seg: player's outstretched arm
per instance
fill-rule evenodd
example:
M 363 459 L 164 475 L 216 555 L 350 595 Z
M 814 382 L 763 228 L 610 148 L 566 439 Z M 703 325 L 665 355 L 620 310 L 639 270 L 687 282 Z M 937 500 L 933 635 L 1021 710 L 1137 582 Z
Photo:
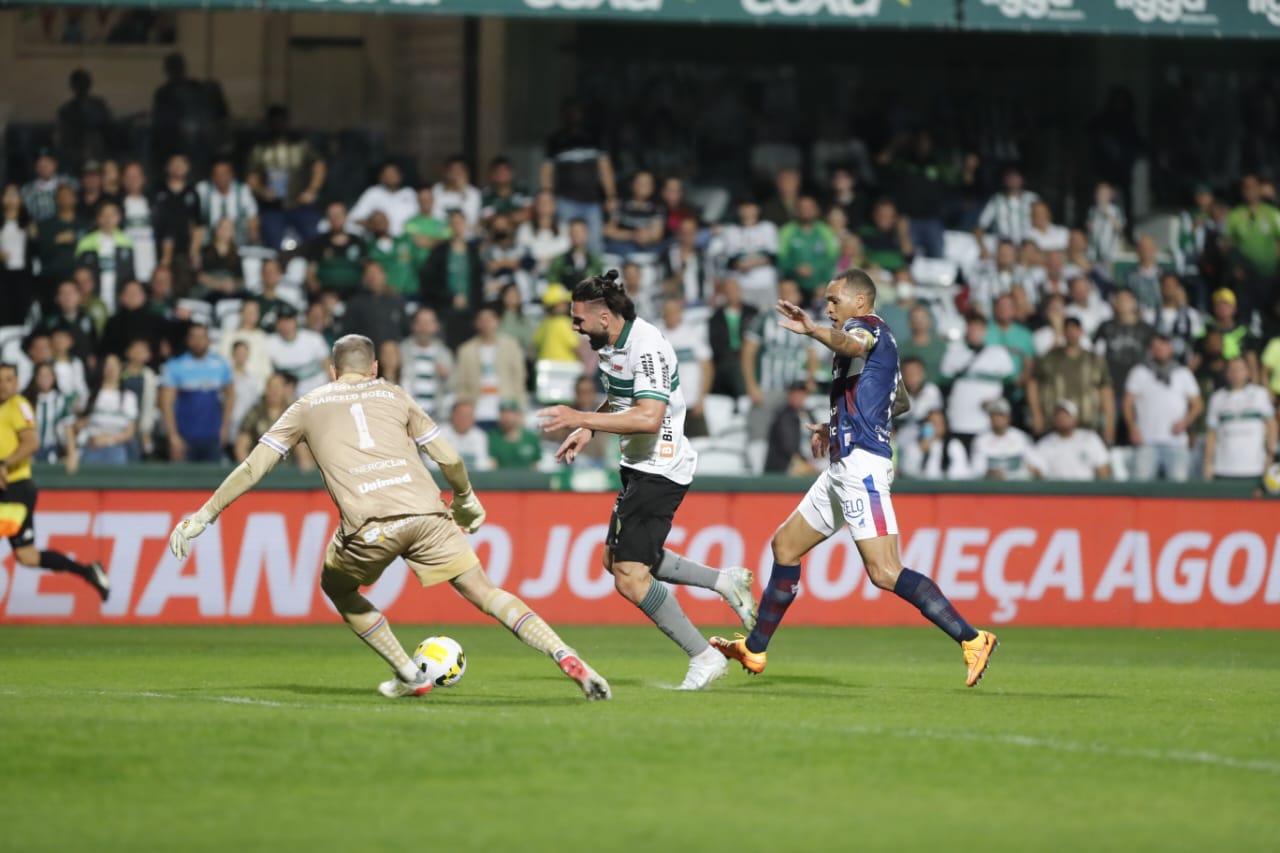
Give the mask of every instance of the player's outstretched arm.
M 456 523 L 469 533 L 475 532 L 483 523 L 486 517 L 486 512 L 473 491 L 465 464 L 453 446 L 437 432 L 435 437 L 428 441 L 423 442 L 420 446 L 439 467 L 443 476 L 453 491 L 454 497 L 451 505 L 452 515 Z
M 565 429 L 575 430 L 584 429 L 594 432 L 605 432 L 623 435 L 655 434 L 660 430 L 667 406 L 665 400 L 646 398 L 637 399 L 632 407 L 619 412 L 581 412 L 563 404 L 538 410 L 537 415 L 542 421 L 543 432 L 555 432 Z
M 257 444 L 244 461 L 229 474 L 197 513 L 179 522 L 170 536 L 170 550 L 176 557 L 185 558 L 189 552 L 190 540 L 200 535 L 208 525 L 213 523 L 228 506 L 258 483 L 283 457 L 280 452 L 263 444 Z
M 859 328 L 847 333 L 840 329 L 817 325 L 804 309 L 785 300 L 779 300 L 776 309 L 782 317 L 778 324 L 789 331 L 811 337 L 840 356 L 855 357 L 860 356 L 869 351 L 872 339 L 869 333 Z

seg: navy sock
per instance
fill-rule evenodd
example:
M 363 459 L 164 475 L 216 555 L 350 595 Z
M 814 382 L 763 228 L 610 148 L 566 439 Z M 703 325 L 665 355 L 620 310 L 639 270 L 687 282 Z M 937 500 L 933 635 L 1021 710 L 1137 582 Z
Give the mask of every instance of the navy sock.
M 978 636 L 978 632 L 959 614 L 951 603 L 933 581 L 926 576 L 909 569 L 903 568 L 893 590 L 894 594 L 917 607 L 925 617 L 958 642 L 972 640 Z
M 801 568 L 799 565 L 781 565 L 774 561 L 770 578 L 760 602 L 756 625 L 746 641 L 747 650 L 758 653 L 765 651 L 773 635 L 789 606 L 799 593 Z
M 87 578 L 91 575 L 89 568 L 74 561 L 59 552 L 46 550 L 39 553 L 39 563 L 40 567 L 56 572 L 69 572 Z

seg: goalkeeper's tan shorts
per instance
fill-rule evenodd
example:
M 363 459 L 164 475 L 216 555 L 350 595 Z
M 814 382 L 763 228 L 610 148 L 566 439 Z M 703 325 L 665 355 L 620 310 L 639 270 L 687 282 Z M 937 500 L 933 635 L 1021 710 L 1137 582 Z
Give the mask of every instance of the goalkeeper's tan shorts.
M 325 574 L 334 573 L 353 579 L 360 587 L 373 584 L 396 557 L 403 557 L 420 582 L 425 587 L 452 580 L 479 564 L 479 559 L 465 536 L 449 516 L 441 514 L 408 516 L 386 520 L 371 520 L 350 536 L 343 536 L 340 530 L 336 532 L 327 549 L 324 564 Z

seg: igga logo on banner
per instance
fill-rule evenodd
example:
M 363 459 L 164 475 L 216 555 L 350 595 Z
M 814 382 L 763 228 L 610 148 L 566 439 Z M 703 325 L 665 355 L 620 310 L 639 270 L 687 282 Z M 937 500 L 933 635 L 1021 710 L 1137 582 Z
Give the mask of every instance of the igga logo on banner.
M 1264 16 L 1269 23 L 1274 26 L 1280 27 L 1280 0 L 1249 0 L 1248 10 L 1251 14 Z
M 594 10 L 606 7 L 614 11 L 629 12 L 657 12 L 662 10 L 663 0 L 524 0 L 525 5 L 530 8 L 539 10 L 560 9 L 573 11 Z
M 1157 22 L 1173 24 L 1217 26 L 1218 16 L 1207 13 L 1207 0 L 1115 0 L 1116 10 L 1129 11 L 1142 23 L 1152 23 Z
M 981 0 L 984 6 L 995 6 L 1002 15 L 1011 18 L 1020 18 L 1024 17 L 1038 20 L 1063 21 L 1083 20 L 1085 13 L 1075 7 L 1075 0 Z
M 814 16 L 824 12 L 831 16 L 851 18 L 874 17 L 880 14 L 881 0 L 742 0 L 742 9 L 749 14 L 756 16 L 780 15 L 785 17 Z

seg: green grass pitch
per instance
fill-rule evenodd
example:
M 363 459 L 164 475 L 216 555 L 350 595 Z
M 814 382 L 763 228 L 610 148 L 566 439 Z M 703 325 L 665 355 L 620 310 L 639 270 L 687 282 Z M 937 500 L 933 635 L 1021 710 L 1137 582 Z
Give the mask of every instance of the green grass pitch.
M 667 689 L 684 675 L 684 657 L 652 628 L 565 628 L 562 633 L 613 683 L 613 703 L 587 703 L 556 668 L 495 627 L 396 627 L 409 648 L 428 633 L 449 633 L 468 650 L 469 670 L 459 686 L 416 700 L 384 700 L 373 692 L 386 668 L 337 622 L 330 626 L 159 628 L 0 627 L 0 847 L 17 851 L 639 850 L 652 851 L 984 850 L 1280 850 L 1280 633 L 1004 629 L 993 666 L 980 688 L 964 689 L 960 651 L 934 629 L 781 629 L 765 675 L 752 679 L 736 668 L 706 693 L 686 694 Z

